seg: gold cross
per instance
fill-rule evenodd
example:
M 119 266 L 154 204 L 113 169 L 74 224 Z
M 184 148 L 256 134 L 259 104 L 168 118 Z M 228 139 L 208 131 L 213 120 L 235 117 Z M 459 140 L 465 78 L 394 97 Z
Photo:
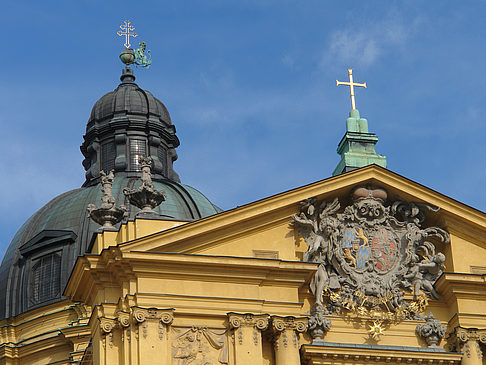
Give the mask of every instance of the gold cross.
M 127 49 L 130 48 L 130 44 L 129 37 L 134 37 L 134 38 L 138 36 L 135 32 L 133 32 L 135 28 L 130 24 L 132 23 L 128 20 L 124 20 L 124 25 L 120 25 L 120 30 L 116 33 L 120 36 L 125 36 L 125 43 L 124 45 Z
M 355 97 L 354 92 L 354 86 L 362 87 L 367 88 L 366 83 L 355 83 L 353 82 L 352 69 L 348 69 L 349 77 L 349 82 L 341 82 L 337 80 L 336 79 L 336 84 L 337 86 L 341 85 L 345 85 L 350 87 L 351 99 L 352 109 L 356 109 Z

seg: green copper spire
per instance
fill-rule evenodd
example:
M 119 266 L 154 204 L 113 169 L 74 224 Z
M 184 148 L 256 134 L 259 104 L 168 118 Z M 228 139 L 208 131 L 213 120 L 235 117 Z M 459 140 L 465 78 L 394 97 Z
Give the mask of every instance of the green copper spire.
M 368 123 L 366 119 L 360 117 L 359 111 L 356 109 L 356 105 L 354 91 L 355 86 L 367 88 L 366 83 L 354 83 L 353 78 L 352 69 L 348 69 L 349 78 L 349 82 L 343 82 L 336 80 L 336 86 L 343 85 L 350 87 L 351 101 L 351 110 L 347 119 L 347 129 L 346 133 L 340 142 L 337 151 L 341 156 L 341 160 L 333 172 L 333 176 L 372 164 L 376 164 L 386 168 L 386 157 L 375 153 L 375 146 L 378 141 L 378 137 L 373 133 L 369 133 L 368 128 Z
M 347 130 L 344 136 L 338 146 L 337 151 L 341 156 L 341 160 L 333 172 L 333 176 L 372 164 L 376 164 L 386 168 L 386 157 L 375 153 L 375 146 L 378 141 L 378 137 L 373 133 L 369 133 L 368 128 L 368 121 L 360 116 L 358 109 L 351 110 L 347 119 Z

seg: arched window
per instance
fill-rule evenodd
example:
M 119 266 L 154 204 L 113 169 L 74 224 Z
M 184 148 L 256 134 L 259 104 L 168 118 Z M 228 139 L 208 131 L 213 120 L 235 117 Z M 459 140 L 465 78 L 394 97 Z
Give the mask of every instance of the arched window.
M 146 145 L 146 141 L 141 139 L 137 139 L 131 138 L 129 141 L 129 151 L 130 171 L 140 171 L 141 167 L 139 161 L 139 157 L 143 157 L 147 156 Z
M 115 164 L 116 152 L 116 146 L 114 141 L 106 141 L 108 142 L 104 142 L 101 146 L 101 168 L 107 173 L 108 173 L 113 169 L 114 169 Z
M 32 261 L 30 280 L 29 306 L 33 306 L 50 300 L 56 298 L 60 295 L 61 267 L 61 252 L 55 252 L 33 260 Z

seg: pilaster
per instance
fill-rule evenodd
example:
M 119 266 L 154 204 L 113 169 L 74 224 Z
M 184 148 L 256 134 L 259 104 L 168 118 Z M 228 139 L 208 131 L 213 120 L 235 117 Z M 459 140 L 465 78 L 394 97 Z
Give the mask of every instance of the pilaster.
M 269 320 L 269 315 L 263 314 L 258 315 L 249 313 L 242 314 L 234 313 L 228 313 L 228 319 L 230 327 L 233 330 L 235 354 L 235 364 L 263 364 L 262 335 L 263 330 L 267 329 Z
M 272 324 L 271 329 L 275 352 L 275 365 L 293 365 L 300 364 L 299 341 L 299 334 L 307 330 L 308 319 L 305 317 L 298 317 L 287 316 L 289 317 L 272 316 L 271 319 Z
M 486 329 L 470 329 L 457 327 L 452 335 L 450 335 L 448 340 L 450 346 L 463 353 L 461 364 L 464 365 L 482 365 L 483 363 L 482 359 L 483 357 L 482 351 L 479 343 L 486 344 Z
M 132 307 L 133 322 L 135 325 L 135 335 L 138 346 L 138 353 L 143 355 L 145 359 L 158 359 L 158 364 L 170 364 L 170 354 L 168 330 L 173 320 L 173 309 L 163 309 Z M 134 361 L 129 364 L 135 364 Z
M 133 306 L 124 311 L 116 310 L 112 318 L 103 312 L 113 313 L 112 308 L 107 309 L 99 306 L 93 313 L 97 318 L 92 317 L 90 321 L 92 334 L 93 356 L 94 363 L 102 365 L 119 364 L 142 365 L 141 354 L 146 359 L 157 359 L 157 364 L 170 365 L 169 327 L 173 320 L 173 309 L 144 308 Z

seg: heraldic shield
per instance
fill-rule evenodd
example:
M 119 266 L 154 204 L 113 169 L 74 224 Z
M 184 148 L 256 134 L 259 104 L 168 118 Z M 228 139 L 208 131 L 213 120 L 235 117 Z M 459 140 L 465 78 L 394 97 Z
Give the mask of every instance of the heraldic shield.
M 342 209 L 338 198 L 331 202 L 319 202 L 314 197 L 301 202 L 301 213 L 293 216 L 293 222 L 308 245 L 308 249 L 304 256 L 303 260 L 319 263 L 318 269 L 311 283 L 311 289 L 316 299 L 316 305 L 330 313 L 338 313 L 345 310 L 362 315 L 381 313 L 389 320 L 399 320 L 421 316 L 429 298 L 438 299 L 438 294 L 432 286 L 444 269 L 445 255 L 437 252 L 434 242 L 450 243 L 448 233 L 437 227 L 422 227 L 427 212 L 437 212 L 439 208 L 423 203 L 408 203 L 400 199 L 387 205 L 387 192 L 381 188 L 367 187 L 355 188 L 351 194 L 352 203 Z M 410 300 L 405 299 L 407 291 L 413 295 Z

